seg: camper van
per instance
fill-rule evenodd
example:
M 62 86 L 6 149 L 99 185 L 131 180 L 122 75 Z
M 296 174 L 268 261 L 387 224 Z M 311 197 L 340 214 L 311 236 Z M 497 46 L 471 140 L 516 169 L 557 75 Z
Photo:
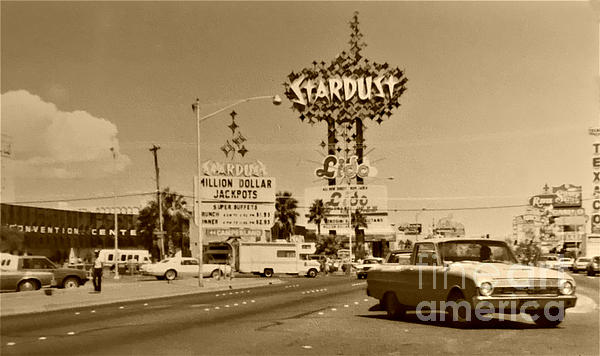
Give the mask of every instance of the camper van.
M 239 272 L 246 273 L 260 274 L 266 277 L 272 277 L 275 273 L 296 274 L 313 278 L 317 276 L 320 266 L 318 262 L 307 257 L 315 252 L 315 243 L 289 242 L 276 242 L 272 243 L 250 242 L 241 242 L 239 246 Z
M 132 263 L 136 270 L 140 268 L 138 267 L 143 264 L 151 263 L 151 256 L 148 250 L 124 250 L 118 249 L 118 259 L 119 267 L 124 268 L 129 267 Z M 114 249 L 101 249 L 98 257 L 102 262 L 105 266 L 109 266 L 112 270 L 114 267 L 116 254 Z

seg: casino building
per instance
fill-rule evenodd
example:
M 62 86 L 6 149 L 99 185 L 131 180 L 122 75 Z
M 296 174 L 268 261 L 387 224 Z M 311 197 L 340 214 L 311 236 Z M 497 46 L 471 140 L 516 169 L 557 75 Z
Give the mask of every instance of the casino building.
M 2 239 L 0 247 L 3 252 L 22 254 L 44 255 L 56 262 L 61 263 L 68 259 L 71 248 L 76 255 L 84 260 L 91 261 L 94 249 L 109 248 L 114 248 L 114 214 L 43 208 L 1 203 L 0 207 L 1 211 Z M 152 244 L 152 239 L 148 241 L 137 234 L 136 229 L 137 215 L 125 212 L 118 214 L 118 238 L 119 248 L 138 248 L 149 249 Z

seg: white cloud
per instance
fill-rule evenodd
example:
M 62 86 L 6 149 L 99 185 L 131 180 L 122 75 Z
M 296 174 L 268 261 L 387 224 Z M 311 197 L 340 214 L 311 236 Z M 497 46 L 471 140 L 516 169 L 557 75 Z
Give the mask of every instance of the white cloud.
M 119 153 L 119 143 L 117 139 L 117 127 L 108 120 L 96 117 L 84 111 L 62 112 L 52 103 L 46 102 L 38 96 L 23 90 L 2 93 L 1 111 L 2 117 L 2 133 L 10 136 L 12 143 L 12 150 L 14 173 L 16 177 L 63 178 L 80 178 L 101 176 L 113 171 L 113 158 L 109 147 L 115 147 L 117 154 L 116 169 L 121 170 L 130 163 L 129 157 Z

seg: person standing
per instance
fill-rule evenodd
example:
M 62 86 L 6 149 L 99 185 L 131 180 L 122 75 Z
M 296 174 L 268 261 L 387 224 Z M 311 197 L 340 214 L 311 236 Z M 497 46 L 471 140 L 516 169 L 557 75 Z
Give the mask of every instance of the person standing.
M 94 289 L 97 292 L 101 292 L 102 273 L 103 271 L 103 264 L 100 258 L 99 257 L 99 252 L 100 251 L 96 250 L 94 252 L 95 258 L 92 273 Z

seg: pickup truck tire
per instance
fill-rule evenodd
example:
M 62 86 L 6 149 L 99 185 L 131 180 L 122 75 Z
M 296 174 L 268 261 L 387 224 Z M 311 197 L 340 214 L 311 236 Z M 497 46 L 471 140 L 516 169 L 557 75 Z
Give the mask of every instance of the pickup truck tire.
M 555 308 L 551 308 L 551 310 L 549 310 L 549 314 L 553 316 L 551 319 L 546 316 L 544 310 L 540 310 L 533 313 L 532 317 L 534 320 L 535 324 L 541 327 L 546 328 L 550 328 L 558 326 L 562 322 L 564 318 L 565 313 L 564 309 Z
M 448 302 L 454 302 L 458 305 L 461 305 L 467 303 L 469 307 L 468 309 L 462 308 L 458 308 L 457 312 L 455 313 L 453 308 L 449 306 L 446 307 L 447 316 L 447 320 L 454 326 L 459 327 L 471 326 L 475 325 L 478 321 L 475 311 L 472 305 L 465 299 L 464 295 L 461 291 L 453 290 L 449 295 L 447 299 Z M 455 314 L 456 314 L 457 318 L 454 318 Z
M 316 269 L 310 269 L 307 274 L 308 277 L 310 278 L 314 278 L 316 277 L 318 273 Z
M 40 286 L 38 282 L 34 280 L 24 280 L 19 283 L 17 289 L 19 292 L 24 291 L 30 291 L 37 290 L 41 287 Z
M 170 281 L 175 279 L 177 276 L 177 272 L 175 270 L 171 269 L 170 269 L 166 271 L 164 277 L 168 280 Z
M 406 313 L 406 309 L 400 304 L 394 292 L 386 292 L 381 302 L 381 303 L 386 312 L 387 312 L 388 318 L 393 319 L 400 319 L 404 317 Z
M 66 289 L 76 288 L 79 287 L 80 283 L 78 278 L 74 277 L 68 277 L 63 280 L 62 287 Z
M 265 269 L 263 274 L 264 274 L 265 277 L 270 278 L 272 277 L 274 273 L 272 269 Z
M 223 274 L 220 270 L 216 269 L 211 272 L 211 277 L 214 279 L 218 279 L 222 277 L 223 275 Z

